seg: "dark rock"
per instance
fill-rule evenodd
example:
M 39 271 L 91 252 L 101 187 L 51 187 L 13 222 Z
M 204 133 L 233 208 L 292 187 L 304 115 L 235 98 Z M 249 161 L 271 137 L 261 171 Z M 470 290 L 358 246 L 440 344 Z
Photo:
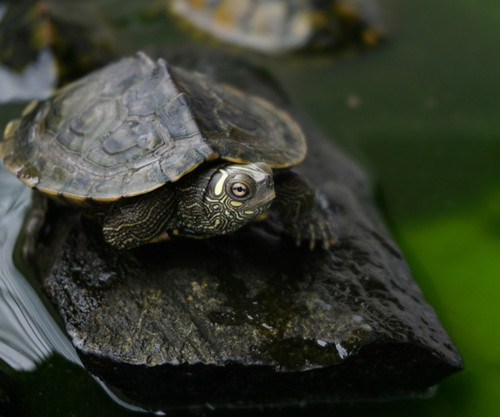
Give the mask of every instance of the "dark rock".
M 331 213 L 331 219 L 338 236 L 338 243 L 329 250 L 297 248 L 281 236 L 281 229 L 272 210 L 269 219 L 251 225 L 230 236 L 204 240 L 179 240 L 121 252 L 113 249 L 103 241 L 97 225 L 64 209 L 50 205 L 44 227 L 35 227 L 38 240 L 27 240 L 44 280 L 44 287 L 62 318 L 68 334 L 87 369 L 131 400 L 151 409 L 200 408 L 207 404 L 219 407 L 364 401 L 422 392 L 463 367 L 460 356 L 417 286 L 400 251 L 388 234 L 373 208 L 371 188 L 362 170 L 319 133 L 307 125 L 309 150 L 306 161 L 297 168 L 320 192 Z M 253 81 L 258 91 L 285 106 L 287 99 L 257 79 Z M 40 218 L 38 202 L 32 210 Z
M 397 393 L 423 390 L 461 368 L 461 358 L 413 280 L 402 255 L 379 222 L 368 201 L 368 188 L 357 167 L 330 145 L 315 137 L 307 160 L 300 169 L 321 190 L 332 210 L 332 216 L 339 238 L 338 244 L 329 251 L 297 248 L 281 237 L 280 228 L 272 213 L 268 220 L 250 226 L 231 236 L 201 241 L 183 240 L 144 247 L 131 252 L 119 252 L 106 245 L 97 226 L 90 221 L 72 216 L 74 227 L 62 216 L 55 217 L 64 225 L 52 226 L 52 236 L 58 228 L 68 230 L 68 234 L 60 233 L 51 248 L 56 260 L 47 274 L 45 288 L 64 321 L 68 334 L 88 370 L 135 400 L 152 408 L 171 408 L 213 405 L 268 404 L 350 400 L 383 397 Z

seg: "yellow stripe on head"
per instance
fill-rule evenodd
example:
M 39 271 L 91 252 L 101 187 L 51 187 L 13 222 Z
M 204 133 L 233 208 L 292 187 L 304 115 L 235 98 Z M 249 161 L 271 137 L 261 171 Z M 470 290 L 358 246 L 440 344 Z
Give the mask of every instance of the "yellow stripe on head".
M 221 173 L 221 177 L 218 181 L 215 187 L 214 191 L 215 195 L 219 196 L 222 192 L 224 188 L 224 184 L 228 176 L 228 173 L 224 170 L 221 169 L 220 171 Z

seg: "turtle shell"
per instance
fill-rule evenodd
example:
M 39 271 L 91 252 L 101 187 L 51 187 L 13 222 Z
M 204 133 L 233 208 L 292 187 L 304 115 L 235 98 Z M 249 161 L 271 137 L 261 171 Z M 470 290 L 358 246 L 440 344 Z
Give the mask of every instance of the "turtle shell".
M 241 0 L 237 1 L 227 0 L 210 1 L 206 0 L 174 0 L 170 3 L 172 12 L 184 18 L 195 26 L 224 41 L 248 47 L 267 52 L 278 52 L 301 47 L 306 44 L 312 33 L 312 2 L 301 0 Z
M 306 153 L 305 138 L 300 128 L 288 115 L 264 99 L 246 94 L 227 85 L 216 83 L 204 75 L 169 66 L 161 59 L 155 62 L 143 53 L 139 53 L 134 57 L 123 59 L 62 88 L 46 101 L 31 103 L 25 110 L 21 118 L 10 121 L 5 130 L 4 139 L 0 141 L 0 154 L 6 166 L 29 186 L 53 196 L 62 196 L 72 204 L 83 204 L 89 199 L 101 202 L 112 201 L 149 192 L 169 182 L 173 182 L 206 161 L 219 158 L 240 163 L 265 162 L 274 168 L 282 168 L 300 164 Z
M 353 43 L 370 46 L 377 44 L 385 37 L 386 31 L 385 17 L 375 0 L 203 0 L 172 0 L 169 5 L 172 13 L 183 18 L 193 26 L 223 41 L 268 53 L 280 53 L 308 47 L 315 49 L 329 49 Z

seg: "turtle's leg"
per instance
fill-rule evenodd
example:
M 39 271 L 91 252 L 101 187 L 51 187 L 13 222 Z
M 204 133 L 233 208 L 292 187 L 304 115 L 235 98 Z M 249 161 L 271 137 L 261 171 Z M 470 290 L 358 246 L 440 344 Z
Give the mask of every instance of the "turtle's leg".
M 274 177 L 275 183 L 276 198 L 273 204 L 277 209 L 284 228 L 285 233 L 292 237 L 295 241 L 297 245 L 308 243 L 311 250 L 315 248 L 317 241 L 321 242 L 324 248 L 327 249 L 336 242 L 332 226 L 328 218 L 328 212 L 326 207 L 318 198 L 314 189 L 298 174 L 288 170 L 283 171 L 277 171 Z
M 165 186 L 147 194 L 122 200 L 114 204 L 106 214 L 103 221 L 103 234 L 106 241 L 113 246 L 119 249 L 129 249 L 140 246 L 144 244 L 168 239 L 165 230 L 171 218 L 176 206 L 175 191 L 173 186 Z

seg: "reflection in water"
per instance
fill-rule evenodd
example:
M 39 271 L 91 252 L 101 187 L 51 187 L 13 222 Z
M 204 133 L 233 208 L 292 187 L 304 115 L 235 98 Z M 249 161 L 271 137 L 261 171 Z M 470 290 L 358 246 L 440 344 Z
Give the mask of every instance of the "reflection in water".
M 0 103 L 5 103 L 11 101 L 20 101 L 36 99 L 42 99 L 48 97 L 56 81 L 56 68 L 52 54 L 47 49 L 40 52 L 36 61 L 32 63 L 20 73 L 11 70 L 0 65 Z M 3 17 L 7 8 L 7 4 L 0 1 L 0 21 Z M 0 214 L 4 213 L 0 211 Z
M 30 203 L 30 195 L 31 191 L 12 175 L 0 163 L 0 362 L 4 361 L 12 368 L 18 371 L 32 371 L 43 361 L 51 356 L 53 352 L 57 352 L 71 362 L 82 365 L 72 345 L 45 308 L 37 293 L 27 280 L 14 266 L 12 256 L 15 243 L 26 211 Z M 110 397 L 121 406 L 134 411 L 145 411 L 141 408 L 127 403 L 119 398 L 104 385 L 101 381 L 97 380 Z
M 0 103 L 12 101 L 22 101 L 36 99 L 43 99 L 48 97 L 56 81 L 56 69 L 52 53 L 48 50 L 42 50 L 39 54 L 36 61 L 27 66 L 23 71 L 19 73 L 9 69 L 0 65 Z
M 0 65 L 0 103 L 5 103 L 11 101 L 20 101 L 46 98 L 50 93 L 56 81 L 56 68 L 52 54 L 47 50 L 43 50 L 38 56 L 37 60 L 29 65 L 20 73 L 11 70 Z M 0 21 L 7 10 L 7 4 L 0 1 Z
M 51 317 L 35 291 L 27 281 L 15 268 L 12 261 L 12 253 L 22 221 L 30 200 L 30 190 L 8 172 L 0 164 L 0 358 L 17 370 L 33 370 L 37 364 L 46 358 L 55 350 L 72 362 L 79 363 L 79 360 L 73 348 Z

